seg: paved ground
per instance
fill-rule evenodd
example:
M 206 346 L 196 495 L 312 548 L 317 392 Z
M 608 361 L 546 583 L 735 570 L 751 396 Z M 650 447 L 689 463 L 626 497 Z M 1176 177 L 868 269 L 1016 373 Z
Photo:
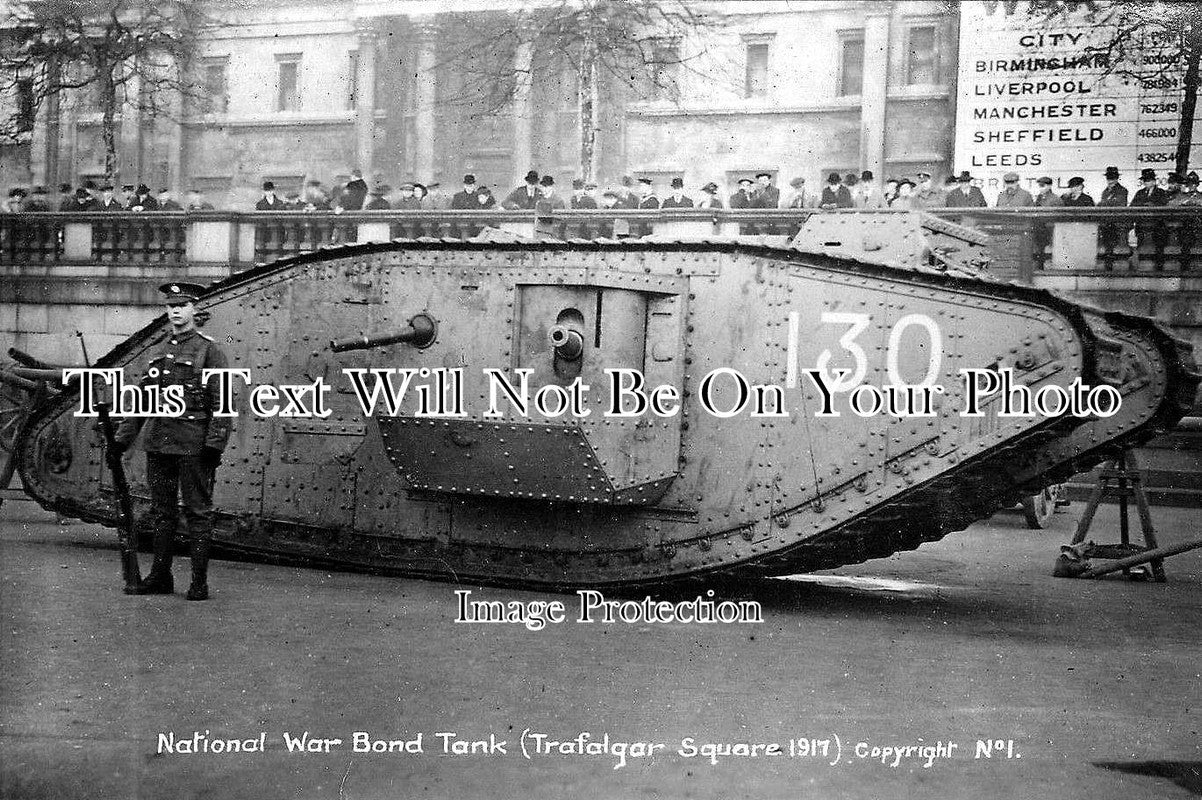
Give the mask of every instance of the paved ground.
M 111 532 L 81 523 L 63 527 L 30 502 L 7 502 L 0 512 L 0 601 L 4 625 L 0 669 L 0 796 L 7 798 L 678 798 L 1174 798 L 1200 794 L 1202 551 L 1171 560 L 1167 585 L 1049 578 L 1056 547 L 1070 536 L 1076 514 L 1057 515 L 1052 531 L 1028 532 L 1016 514 L 1004 514 L 920 551 L 804 579 L 764 581 L 737 591 L 764 604 L 762 625 L 554 625 L 535 633 L 518 626 L 455 625 L 454 585 L 221 561 L 213 567 L 213 600 L 187 604 L 181 596 L 132 598 L 121 595 Z M 632 753 L 621 770 L 615 755 L 520 755 L 519 739 L 526 728 L 562 740 L 580 735 L 667 744 L 650 758 Z M 685 757 L 676 751 L 687 736 L 701 743 L 831 741 L 826 757 Z M 265 737 L 265 753 L 158 753 L 160 733 L 188 739 L 197 731 L 218 739 Z M 857 756 L 856 748 L 938 743 L 956 742 L 953 758 L 905 758 L 895 767 Z M 1202 511 L 1157 508 L 1154 513 L 1166 543 L 1199 535 Z M 439 732 L 506 741 L 507 755 L 443 755 Z M 355 730 L 383 739 L 423 739 L 423 754 L 352 752 Z M 289 753 L 282 734 L 343 738 L 329 753 Z M 534 600 L 554 597 L 509 590 L 476 589 L 476 598 Z M 973 758 L 977 740 L 1013 740 L 988 758 Z M 1114 508 L 1106 508 L 1095 526 L 1114 525 Z M 177 562 L 177 584 L 185 582 L 186 566 Z

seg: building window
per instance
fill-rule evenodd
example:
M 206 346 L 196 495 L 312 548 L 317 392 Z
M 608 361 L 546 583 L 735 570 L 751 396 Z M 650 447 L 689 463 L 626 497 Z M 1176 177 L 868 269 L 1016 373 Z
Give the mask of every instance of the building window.
M 767 96 L 769 87 L 769 66 L 770 46 L 769 42 L 748 42 L 746 46 L 745 88 L 744 96 L 748 98 Z
M 939 64 L 937 42 L 937 31 L 935 26 L 920 26 L 910 28 L 907 32 L 906 63 L 906 85 L 922 85 L 937 84 L 939 80 Z
M 17 131 L 23 133 L 34 130 L 36 107 L 34 96 L 34 87 L 33 80 L 28 78 L 21 78 L 16 81 L 17 108 L 16 123 Z
M 680 65 L 679 49 L 675 42 L 660 42 L 653 47 L 650 68 L 650 80 L 651 84 L 648 94 L 649 98 L 655 100 L 676 100 L 679 96 L 679 89 L 678 85 Z
M 300 106 L 299 77 L 300 54 L 287 54 L 285 55 L 277 55 L 278 74 L 277 95 L 277 111 L 286 112 L 299 110 Z
M 838 83 L 838 95 L 843 96 L 857 96 L 862 94 L 864 59 L 864 39 L 862 34 L 843 36 L 841 43 L 840 71 Z
M 206 113 L 227 113 L 228 107 L 227 58 L 207 59 L 202 62 L 203 98 L 203 106 Z
M 349 51 L 348 56 L 347 91 L 346 96 L 347 110 L 355 110 L 357 106 L 359 89 L 358 81 L 359 63 L 359 51 Z

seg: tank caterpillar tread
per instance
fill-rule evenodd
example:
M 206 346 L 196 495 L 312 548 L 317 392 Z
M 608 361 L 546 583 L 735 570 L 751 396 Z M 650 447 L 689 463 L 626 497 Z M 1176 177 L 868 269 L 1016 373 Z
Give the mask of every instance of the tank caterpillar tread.
M 1199 383 L 1188 348 L 1148 321 L 1084 308 L 1042 290 L 1002 283 L 962 265 L 875 263 L 847 256 L 730 242 L 490 242 L 417 240 L 335 247 L 286 259 L 219 281 L 200 301 L 236 367 L 250 369 L 255 384 L 329 384 L 330 416 L 322 420 L 249 415 L 242 389 L 235 431 L 215 492 L 218 545 L 246 554 L 448 579 L 557 588 L 650 584 L 718 574 L 769 575 L 835 567 L 918 547 L 1014 503 L 1020 495 L 1102 459 L 1109 448 L 1140 441 L 1181 418 Z M 20 436 L 18 468 L 28 494 L 60 513 L 113 526 L 116 512 L 92 420 L 72 416 L 78 401 L 70 389 L 32 415 Z M 1123 418 L 999 417 L 993 400 L 979 419 L 960 417 L 965 400 L 959 369 L 1004 367 L 1025 387 L 1114 384 L 1124 396 Z M 421 419 L 410 396 L 396 415 L 364 416 L 343 368 L 461 368 L 467 416 Z M 814 417 L 823 397 L 805 369 L 855 385 L 942 384 L 930 417 L 857 416 Z M 529 369 L 530 386 L 566 386 L 577 376 L 594 388 L 584 403 L 590 415 L 484 417 L 490 391 L 484 368 Z M 785 416 L 715 415 L 699 406 L 703 377 L 727 368 L 755 385 L 782 387 Z M 650 386 L 679 386 L 682 410 L 676 416 L 605 417 L 607 369 L 639 370 Z M 144 372 L 149 352 L 168 330 L 161 317 L 106 355 L 97 366 L 121 366 L 131 382 Z M 420 346 L 398 334 L 420 316 L 436 321 L 434 339 Z M 739 386 L 723 372 L 712 401 L 723 411 L 737 403 Z M 136 505 L 147 506 L 141 458 L 129 464 Z M 332 347 L 358 338 L 390 343 L 358 350 Z M 573 333 L 582 346 L 563 351 L 548 339 Z

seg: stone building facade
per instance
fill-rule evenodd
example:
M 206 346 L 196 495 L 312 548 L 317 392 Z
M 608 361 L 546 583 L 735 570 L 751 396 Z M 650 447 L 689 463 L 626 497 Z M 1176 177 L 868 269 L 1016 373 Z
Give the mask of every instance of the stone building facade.
M 468 13 L 443 10 L 453 5 L 419 0 L 252 0 L 220 6 L 221 22 L 205 31 L 195 75 L 208 100 L 186 104 L 173 118 L 148 119 L 127 106 L 122 110 L 119 143 L 120 179 L 180 189 L 197 184 L 216 201 L 244 208 L 264 178 L 291 189 L 311 178 L 333 185 L 356 168 L 390 183 L 408 179 L 454 187 L 464 172 L 475 172 L 483 182 L 508 189 L 530 168 L 556 175 L 562 187 L 579 172 L 579 124 L 574 73 L 547 59 L 538 45 L 516 50 L 513 73 L 528 76 L 504 107 L 493 108 L 459 74 L 464 45 L 471 33 L 473 13 L 495 20 L 525 4 L 512 0 L 479 0 Z M 603 94 L 598 119 L 598 179 L 611 183 L 625 174 L 644 173 L 665 181 L 680 175 L 691 188 L 710 180 L 729 185 L 745 174 L 768 170 L 784 182 L 799 175 L 815 184 L 825 172 L 870 169 L 878 176 L 911 174 L 920 166 L 937 173 L 950 169 L 954 113 L 957 19 L 943 2 L 745 1 L 706 3 L 720 12 L 721 22 L 697 41 L 664 41 L 664 48 L 679 48 L 680 62 L 659 82 L 676 88 L 642 93 L 615 85 Z M 31 142 L 7 160 L 27 158 L 30 183 L 80 182 L 103 172 L 98 111 L 81 96 L 40 111 Z M 19 182 L 22 165 L 5 163 L 2 175 Z

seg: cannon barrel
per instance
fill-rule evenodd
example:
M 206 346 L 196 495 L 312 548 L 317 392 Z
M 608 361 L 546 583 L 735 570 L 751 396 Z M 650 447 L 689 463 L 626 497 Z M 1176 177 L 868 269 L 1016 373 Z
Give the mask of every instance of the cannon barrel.
M 427 314 L 416 314 L 404 329 L 396 333 L 379 335 L 371 337 L 365 335 L 330 341 L 330 348 L 334 353 L 366 349 L 398 343 L 408 343 L 420 349 L 432 344 L 437 334 L 437 322 Z
M 17 366 L 9 368 L 8 372 L 14 376 L 36 382 L 41 382 L 43 381 L 61 385 L 64 384 L 62 372 L 63 368 L 38 368 Z M 74 381 L 78 379 L 77 375 L 70 380 Z
M 38 382 L 20 376 L 8 371 L 0 371 L 0 383 L 4 383 L 25 391 L 32 392 L 37 390 Z
M 58 369 L 63 368 L 62 366 L 43 361 L 15 347 L 10 347 L 7 352 L 12 359 L 22 366 L 27 368 L 44 369 Z
M 581 333 L 564 325 L 553 325 L 550 330 L 548 337 L 551 344 L 555 349 L 557 355 L 565 360 L 572 361 L 578 360 L 582 356 L 584 342 Z

